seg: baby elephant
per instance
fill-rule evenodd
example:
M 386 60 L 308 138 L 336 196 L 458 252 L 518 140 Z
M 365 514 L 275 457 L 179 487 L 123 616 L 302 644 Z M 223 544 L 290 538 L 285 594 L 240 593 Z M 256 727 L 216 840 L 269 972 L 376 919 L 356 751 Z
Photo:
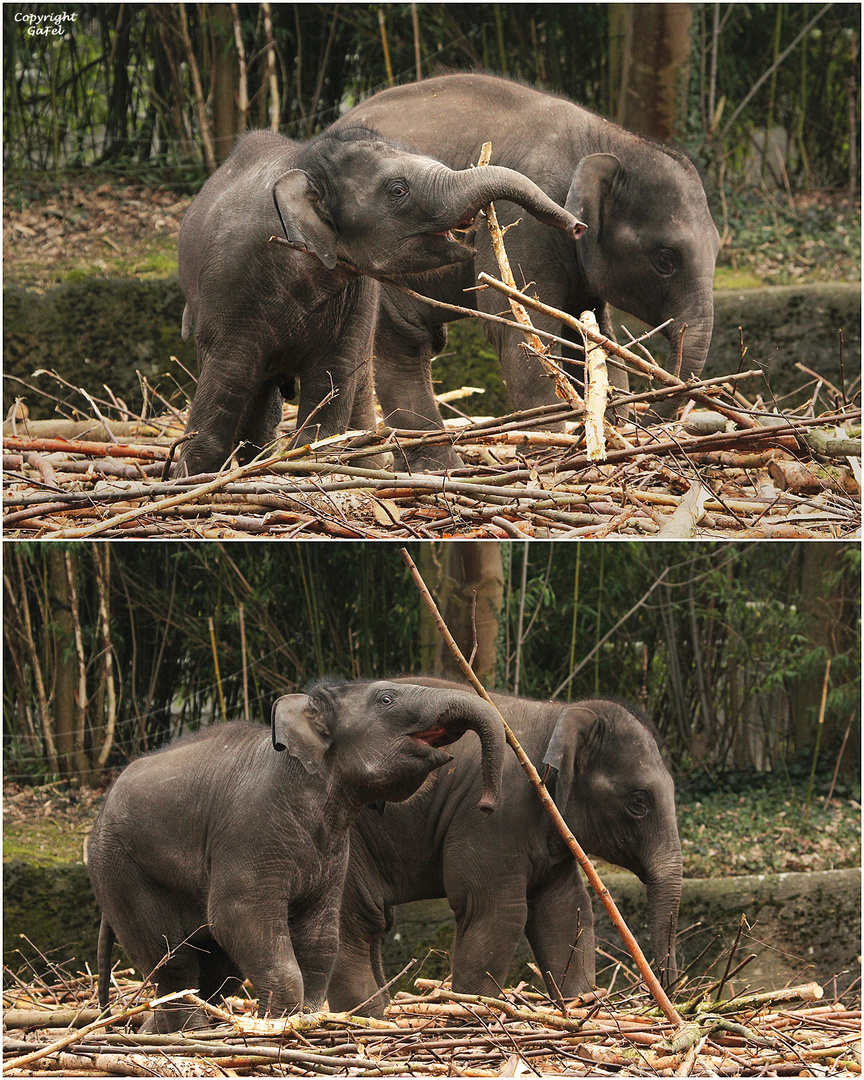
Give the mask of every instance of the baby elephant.
M 432 770 L 453 759 L 442 748 L 470 729 L 478 733 L 482 752 L 482 811 L 494 810 L 499 795 L 504 755 L 504 730 L 493 709 L 471 692 L 400 683 L 324 681 L 305 694 L 284 695 L 273 705 L 271 729 L 243 722 L 216 724 L 131 763 L 113 784 L 91 835 L 88 862 L 92 886 L 102 911 L 98 956 L 100 1006 L 108 1005 L 112 944 L 116 937 L 144 976 L 153 975 L 159 995 L 194 988 L 208 1001 L 236 991 L 244 976 L 252 980 L 259 999 L 259 1012 L 277 1014 L 322 1007 L 338 945 L 339 904 L 348 860 L 349 826 L 364 804 L 411 797 Z M 144 1025 L 148 1030 L 171 1031 L 207 1024 L 204 1014 L 190 1005 L 176 1004 L 157 1009 Z
M 184 339 L 195 329 L 200 374 L 186 430 L 192 436 L 180 455 L 186 473 L 218 470 L 242 442 L 247 456 L 273 439 L 281 413 L 281 388 L 299 376 L 300 390 L 296 444 L 375 424 L 370 371 L 379 279 L 398 279 L 471 260 L 474 252 L 449 231 L 468 228 L 483 205 L 501 198 L 518 204 L 541 221 L 577 237 L 582 224 L 519 173 L 500 167 L 454 171 L 429 157 L 401 149 L 364 127 L 328 131 L 305 145 L 264 130 L 243 136 L 227 161 L 208 180 L 183 219 L 179 236 L 179 274 L 186 301 L 183 319 Z M 289 245 L 268 242 L 271 234 L 289 240 Z
M 381 938 L 392 928 L 395 904 L 446 896 L 457 920 L 452 957 L 452 986 L 457 992 L 495 995 L 504 984 L 521 936 L 526 935 L 550 993 L 574 996 L 592 988 L 596 974 L 592 907 L 577 864 L 551 822 L 513 754 L 506 757 L 499 811 L 488 821 L 476 812 L 477 766 L 475 748 L 464 743 L 455 748 L 453 765 L 431 777 L 409 801 L 385 808 L 383 815 L 364 810 L 351 829 L 350 863 L 343 896 L 339 953 L 328 996 L 331 1009 L 351 1009 L 370 999 L 386 982 L 380 955 Z M 676 979 L 675 939 L 682 878 L 681 849 L 677 830 L 673 782 L 650 724 L 631 709 L 612 701 L 544 702 L 497 694 L 492 698 L 546 783 L 567 824 L 587 852 L 633 871 L 646 884 L 650 937 L 658 972 L 668 984 Z M 365 1010 L 379 1016 L 388 998 L 384 991 Z M 459 685 L 414 675 L 411 680 L 431 687 Z

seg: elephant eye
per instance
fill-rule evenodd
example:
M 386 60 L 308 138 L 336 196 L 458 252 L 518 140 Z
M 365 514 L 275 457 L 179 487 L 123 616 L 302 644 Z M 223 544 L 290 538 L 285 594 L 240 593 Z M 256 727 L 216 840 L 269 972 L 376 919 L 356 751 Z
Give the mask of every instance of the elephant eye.
M 385 705 L 389 705 L 393 703 L 395 699 L 394 695 L 385 692 L 385 693 L 380 694 L 378 699 L 380 704 Z
M 387 193 L 392 197 L 398 199 L 402 199 L 409 194 L 409 187 L 407 181 L 403 178 L 398 178 L 388 181 L 386 187 Z
M 658 249 L 651 253 L 649 257 L 654 268 L 661 276 L 666 277 L 672 276 L 677 270 L 679 261 L 678 254 L 674 249 L 664 247 Z
M 637 790 L 630 793 L 626 801 L 626 806 L 631 815 L 637 818 L 644 818 L 651 810 L 653 801 L 650 792 L 643 790 Z

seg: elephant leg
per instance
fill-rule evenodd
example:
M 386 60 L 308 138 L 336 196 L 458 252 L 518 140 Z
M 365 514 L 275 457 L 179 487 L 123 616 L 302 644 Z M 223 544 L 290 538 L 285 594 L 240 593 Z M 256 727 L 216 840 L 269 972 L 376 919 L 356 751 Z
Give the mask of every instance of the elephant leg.
M 122 904 L 102 905 L 119 942 L 142 975 L 154 982 L 157 998 L 180 991 L 200 991 L 199 942 L 205 936 L 204 919 L 193 907 L 188 907 L 175 895 L 155 885 L 139 872 L 133 872 L 131 867 L 124 867 Z M 207 1026 L 207 1018 L 194 1007 L 180 1003 L 169 1003 L 154 1011 L 145 1022 L 145 1031 L 172 1032 L 185 1028 Z
M 386 426 L 420 432 L 444 428 L 444 423 L 434 395 L 431 374 L 432 357 L 442 351 L 446 343 L 446 326 L 439 324 L 428 325 L 417 310 L 401 306 L 386 296 L 380 305 L 376 330 L 374 370 L 376 391 Z M 412 447 L 406 450 L 396 450 L 396 468 L 416 471 L 458 468 L 462 461 L 449 444 Z
M 199 340 L 199 377 L 186 429 L 194 437 L 182 447 L 180 456 L 185 473 L 191 475 L 219 470 L 243 440 L 252 435 L 253 440 L 262 444 L 275 434 L 275 406 L 278 389 L 269 385 L 261 385 L 253 364 L 239 362 L 238 357 L 252 354 L 241 345 L 232 347 L 232 356 L 222 356 Z M 281 396 L 278 410 L 281 417 Z
M 452 983 L 454 992 L 497 996 L 504 986 L 525 926 L 528 911 L 523 880 L 513 882 L 509 887 L 489 875 L 470 883 L 448 883 L 444 872 L 448 899 L 455 916 L 457 925 L 452 958 Z
M 555 994 L 555 985 L 566 998 L 576 996 L 593 988 L 595 977 L 595 948 L 592 906 L 577 865 L 573 863 L 563 867 L 553 880 L 529 892 L 526 935 L 550 993 Z
M 259 1001 L 259 1015 L 283 1015 L 300 1010 L 304 1002 L 304 982 L 289 930 L 287 919 L 276 914 L 285 903 L 275 898 L 251 897 L 240 889 L 225 883 L 212 891 L 209 907 L 211 929 L 221 947 L 236 963 L 239 969 L 252 982 Z
M 369 377 L 371 362 L 374 318 L 374 305 L 371 300 L 350 309 L 345 315 L 341 333 L 322 342 L 316 342 L 309 349 L 300 368 L 300 389 L 294 445 L 303 445 L 346 432 L 354 419 L 366 428 L 374 426 L 373 401 Z
M 313 1011 L 322 1009 L 327 995 L 327 991 L 339 945 L 339 912 L 338 901 L 340 886 L 334 890 L 335 900 L 330 899 L 329 890 L 323 890 L 328 894 L 327 899 L 315 905 L 290 921 L 290 932 L 296 958 L 302 973 L 304 993 L 304 1008 Z
M 389 998 L 386 991 L 375 996 L 386 981 L 381 963 L 380 952 L 381 936 L 373 935 L 371 940 L 363 935 L 355 938 L 340 932 L 340 942 L 336 961 L 332 972 L 327 996 L 330 1009 L 336 1011 L 357 1010 L 359 1015 L 382 1017 Z M 357 1007 L 368 1000 L 369 1004 L 358 1010 Z

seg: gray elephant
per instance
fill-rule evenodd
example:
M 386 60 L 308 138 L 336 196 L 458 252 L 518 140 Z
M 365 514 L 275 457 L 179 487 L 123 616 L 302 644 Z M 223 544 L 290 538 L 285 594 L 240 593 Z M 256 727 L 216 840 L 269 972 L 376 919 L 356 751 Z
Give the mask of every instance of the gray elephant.
M 507 754 L 498 811 L 488 822 L 477 811 L 477 749 L 465 743 L 455 748 L 453 764 L 433 775 L 410 800 L 384 809 L 383 815 L 364 809 L 351 830 L 351 852 L 341 911 L 340 948 L 327 996 L 332 1009 L 349 1009 L 368 1001 L 386 981 L 380 958 L 380 939 L 392 927 L 395 904 L 446 896 L 457 920 L 451 963 L 454 991 L 495 996 L 505 981 L 523 930 L 551 994 L 556 984 L 566 997 L 591 989 L 596 974 L 592 907 L 577 864 L 554 827 L 514 755 Z M 609 701 L 539 702 L 496 694 L 491 696 L 541 775 L 549 770 L 547 784 L 566 822 L 587 852 L 633 871 L 647 886 L 651 945 L 661 977 L 667 984 L 676 978 L 675 938 L 682 879 L 682 859 L 676 819 L 673 781 L 663 761 L 651 723 L 625 706 Z M 386 993 L 364 1008 L 371 1014 L 382 1014 Z M 445 688 L 460 684 L 414 676 L 420 682 Z
M 608 305 L 614 305 L 655 327 L 671 317 L 674 321 L 665 332 L 675 351 L 684 326 L 681 378 L 700 375 L 705 362 L 713 328 L 712 282 L 719 241 L 699 175 L 686 156 L 629 133 L 565 99 L 488 75 L 453 74 L 379 92 L 334 124 L 365 124 L 422 152 L 431 152 L 455 169 L 477 161 L 483 141 L 492 140 L 492 160 L 529 176 L 550 196 L 589 226 L 577 245 L 566 235 L 540 229 L 527 220 L 507 235 L 506 245 L 517 281 L 528 282 L 543 302 L 577 316 L 586 309 L 596 310 L 602 332 L 614 338 Z M 375 384 L 386 421 L 395 427 L 416 428 L 443 426 L 430 385 L 429 361 L 446 343 L 445 323 L 457 316 L 384 289 L 375 346 Z M 511 401 L 519 410 L 555 402 L 555 390 L 537 362 L 524 357 L 520 334 L 485 323 L 486 332 L 497 348 Z M 465 262 L 434 279 L 433 298 L 498 313 L 503 298 L 493 291 L 463 293 L 475 283 L 475 270 L 498 271 L 485 228 L 477 236 L 477 266 Z M 459 462 L 452 449 L 429 447 L 409 457 L 414 467 L 449 467 Z M 560 333 L 560 325 L 547 318 L 532 315 L 539 328 Z M 668 399 L 656 409 L 657 415 L 673 416 L 677 401 Z M 517 217 L 514 207 L 498 207 L 503 225 Z M 612 368 L 612 382 L 626 388 L 625 373 Z
M 192 437 L 181 450 L 182 472 L 217 471 L 242 442 L 246 458 L 273 439 L 281 415 L 282 389 L 299 379 L 298 445 L 348 430 L 375 426 L 369 365 L 377 301 L 377 277 L 401 278 L 469 260 L 474 252 L 449 231 L 469 227 L 480 208 L 492 199 L 506 198 L 516 202 L 547 224 L 576 235 L 577 221 L 527 179 L 507 169 L 455 172 L 430 158 L 395 147 L 374 132 L 353 125 L 323 134 L 305 145 L 264 130 L 243 136 L 226 162 L 208 180 L 182 220 L 179 238 L 179 274 L 186 301 L 183 319 L 184 339 L 195 329 L 200 374 L 186 430 Z M 294 248 L 267 242 L 272 234 L 287 239 Z
M 116 937 L 144 976 L 153 973 L 159 995 L 196 987 L 206 1000 L 236 991 L 244 975 L 254 983 L 261 1014 L 321 1008 L 338 944 L 338 904 L 347 863 L 350 824 L 365 803 L 409 798 L 432 771 L 452 759 L 442 748 L 470 729 L 478 733 L 482 750 L 480 812 L 496 808 L 504 753 L 503 727 L 488 704 L 463 691 L 381 681 L 344 683 L 327 680 L 304 694 L 281 696 L 273 706 L 271 728 L 240 722 L 217 724 L 129 764 L 112 787 L 90 837 L 88 865 L 93 890 L 102 912 L 98 956 L 100 1006 L 108 1005 L 112 945 Z M 147 1020 L 148 1030 L 170 1031 L 207 1022 L 191 1005 L 165 1006 Z

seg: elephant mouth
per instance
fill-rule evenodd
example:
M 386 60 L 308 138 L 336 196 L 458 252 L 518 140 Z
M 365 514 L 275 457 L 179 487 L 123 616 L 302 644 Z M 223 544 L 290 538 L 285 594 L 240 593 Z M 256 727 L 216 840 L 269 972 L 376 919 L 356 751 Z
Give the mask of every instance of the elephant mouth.
M 434 237 L 441 238 L 449 242 L 456 243 L 465 246 L 464 240 L 465 234 L 473 230 L 476 218 L 473 217 L 464 219 L 449 229 L 438 231 L 431 231 L 427 235 Z M 459 233 L 463 234 L 461 237 L 453 235 Z
M 410 734 L 412 738 L 434 748 L 452 743 L 459 736 L 440 725 L 422 731 Z

